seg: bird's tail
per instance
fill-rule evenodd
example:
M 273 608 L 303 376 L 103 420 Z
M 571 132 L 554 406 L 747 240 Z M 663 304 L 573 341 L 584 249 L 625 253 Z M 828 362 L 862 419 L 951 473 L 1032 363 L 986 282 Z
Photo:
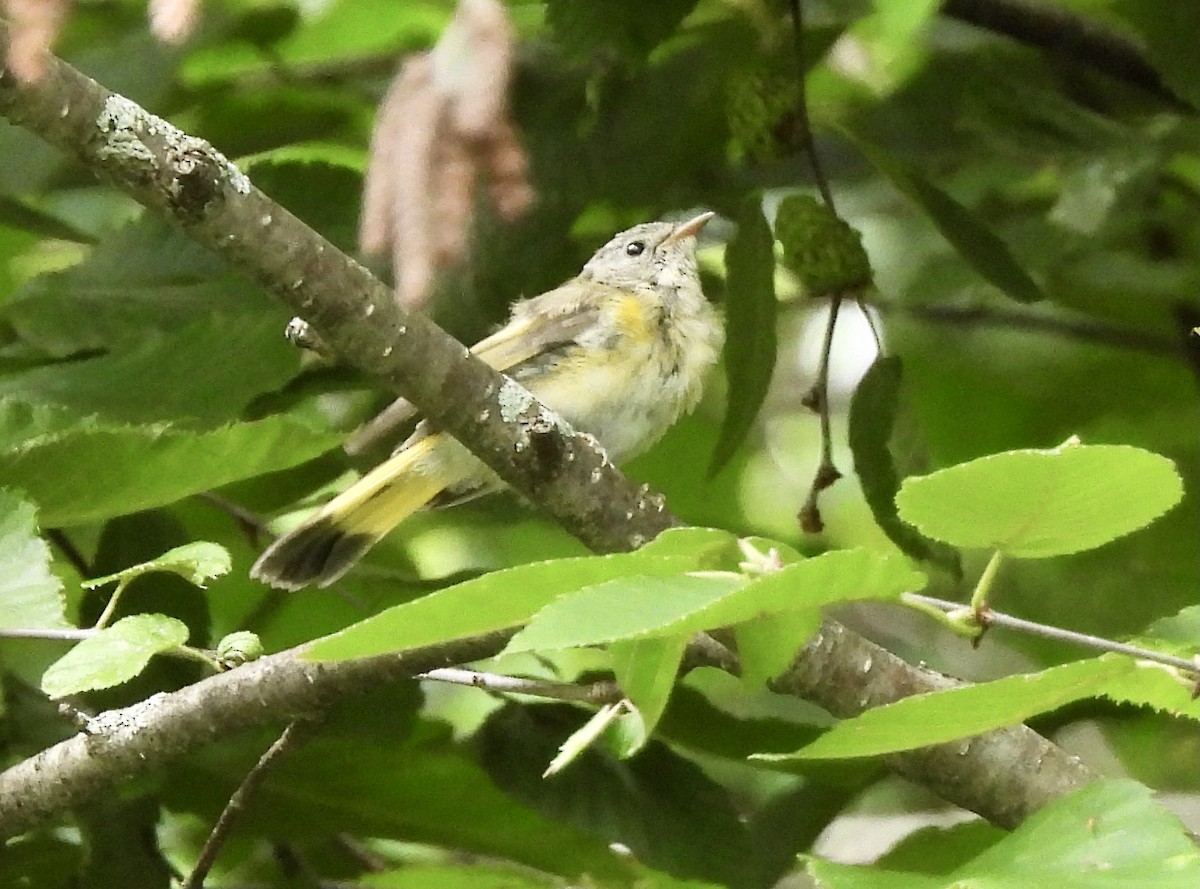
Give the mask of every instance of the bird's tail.
M 439 446 L 445 439 L 441 434 L 432 434 L 398 452 L 339 495 L 299 526 L 278 539 L 264 551 L 251 569 L 250 576 L 280 589 L 297 590 L 314 583 L 326 587 L 344 575 L 381 537 L 448 487 L 461 481 L 451 462 L 440 458 Z

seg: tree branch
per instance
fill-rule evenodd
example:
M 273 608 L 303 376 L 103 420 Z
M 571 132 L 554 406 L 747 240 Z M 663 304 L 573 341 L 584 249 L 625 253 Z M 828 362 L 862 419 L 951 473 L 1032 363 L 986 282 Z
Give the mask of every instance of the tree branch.
M 0 837 L 14 836 L 43 822 L 56 813 L 100 797 L 125 780 L 163 766 L 190 751 L 244 729 L 310 717 L 334 703 L 378 687 L 382 683 L 412 678 L 436 669 L 481 659 L 498 653 L 514 630 L 393 655 L 348 661 L 312 663 L 302 659 L 304 647 L 277 654 L 121 710 L 110 711 L 88 720 L 87 730 L 0 773 Z M 1094 779 L 1084 764 L 1022 724 L 959 742 L 894 755 L 886 761 L 897 772 L 932 789 L 935 793 L 1004 827 L 1012 827 L 1051 800 Z M 957 681 L 914 666 L 833 621 L 826 621 L 817 635 L 803 648 L 789 671 L 772 684 L 775 691 L 812 700 L 841 718 L 911 695 L 949 687 Z M 692 648 L 688 657 L 696 663 L 712 661 L 703 649 Z
M 492 370 L 424 316 L 401 309 L 385 284 L 260 191 L 217 150 L 94 82 L 68 64 L 50 56 L 45 77 L 34 84 L 21 84 L 7 71 L 0 72 L 0 113 L 79 159 L 98 177 L 113 183 L 148 208 L 175 222 L 192 238 L 217 252 L 303 316 L 344 361 L 402 393 L 439 427 L 457 437 L 504 480 L 539 505 L 590 548 L 607 552 L 633 549 L 675 522 L 660 500 L 626 480 L 590 437 L 577 434 L 520 386 Z M 9 25 L 0 19 L 0 59 L 9 43 Z
M 133 706 L 103 713 L 88 720 L 86 730 L 0 773 L 0 838 L 20 834 L 60 812 L 103 796 L 123 781 L 161 767 L 191 751 L 248 728 L 293 721 L 319 715 L 336 702 L 363 694 L 383 683 L 405 679 L 431 670 L 496 655 L 513 633 L 509 631 L 393 655 L 341 662 L 310 662 L 302 659 L 303 648 L 288 650 L 208 678 L 174 693 L 158 694 Z

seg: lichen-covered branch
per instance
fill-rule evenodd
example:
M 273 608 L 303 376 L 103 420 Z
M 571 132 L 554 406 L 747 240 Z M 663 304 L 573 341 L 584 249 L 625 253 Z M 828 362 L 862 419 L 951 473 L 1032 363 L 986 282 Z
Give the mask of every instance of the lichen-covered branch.
M 459 439 L 502 478 L 549 513 L 595 551 L 628 551 L 674 523 L 659 499 L 627 482 L 591 438 L 576 434 L 524 390 L 468 354 L 464 347 L 426 318 L 399 308 L 387 286 L 258 189 L 216 149 L 109 91 L 64 62 L 49 55 L 44 77 L 35 83 L 21 83 L 9 72 L 0 73 L 0 114 L 79 158 L 95 175 L 124 190 L 149 209 L 164 215 L 250 276 L 307 320 L 343 361 L 388 384 L 422 410 L 434 423 Z M 9 25 L 0 19 L 0 58 L 9 39 Z

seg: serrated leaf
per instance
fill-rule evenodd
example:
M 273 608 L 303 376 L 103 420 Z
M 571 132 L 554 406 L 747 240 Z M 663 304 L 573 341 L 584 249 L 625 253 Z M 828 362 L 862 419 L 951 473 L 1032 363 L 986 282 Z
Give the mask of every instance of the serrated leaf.
M 681 556 L 695 559 L 697 567 L 703 569 L 731 569 L 735 566 L 738 554 L 737 536 L 731 532 L 720 529 L 697 527 L 671 527 L 637 550 L 641 556 Z
M 896 416 L 902 371 L 901 358 L 879 355 L 855 388 L 850 407 L 848 439 L 854 462 L 855 471 L 875 521 L 893 543 L 914 559 L 933 562 L 961 578 L 961 563 L 956 551 L 921 534 L 917 529 L 901 520 L 897 511 L 895 497 L 899 487 L 899 480 L 889 445 Z
M 905 559 L 859 548 L 831 551 L 787 565 L 778 571 L 755 578 L 688 620 L 675 631 L 690 632 L 735 624 L 773 614 L 805 614 L 810 628 L 797 642 L 797 646 L 819 625 L 821 608 L 844 601 L 897 599 L 902 593 L 917 591 L 926 585 L 926 576 L 910 567 Z
M 636 707 L 639 720 L 638 735 L 621 754 L 627 756 L 644 746 L 663 714 L 676 680 L 681 662 L 689 640 L 687 636 L 679 635 L 656 638 L 630 640 L 613 643 L 609 648 L 613 672 L 619 686 Z
M 88 691 L 112 687 L 127 681 L 140 673 L 154 655 L 176 649 L 185 644 L 189 634 L 187 625 L 175 618 L 160 614 L 140 614 L 124 618 L 79 643 L 47 670 L 42 679 L 42 690 L 53 699 Z
M 1011 889 L 1015 887 L 1056 887 L 1060 889 L 1191 889 L 1200 879 L 1200 854 L 1179 820 L 1156 802 L 1147 787 L 1130 780 L 1100 780 L 1054 800 L 1028 818 L 1021 826 L 951 873 L 934 876 L 844 865 L 807 857 L 804 867 L 820 889 L 941 889 L 952 886 L 976 889 Z
M 1105 697 L 1118 702 L 1149 707 L 1163 714 L 1200 721 L 1200 700 L 1192 694 L 1198 678 L 1195 673 L 1188 673 L 1150 661 L 1137 661 L 1135 669 L 1128 674 L 1116 677 L 1105 685 L 1102 691 Z
M 95 588 L 114 581 L 131 580 L 144 574 L 160 571 L 175 573 L 197 586 L 203 588 L 207 580 L 226 574 L 231 570 L 231 560 L 228 551 L 220 545 L 205 541 L 198 541 L 174 548 L 152 560 L 132 566 L 115 573 L 83 582 L 85 588 Z
M 1095 548 L 1144 527 L 1178 503 L 1182 496 L 1182 482 L 1171 460 L 1139 448 L 1116 445 L 1084 446 L 1072 441 L 1054 449 L 1010 451 L 970 461 L 921 477 L 905 479 L 896 499 L 900 517 L 930 536 L 958 547 L 997 549 L 1010 556 L 1037 558 L 1068 554 Z
M 774 287 L 774 238 L 762 213 L 760 196 L 756 193 L 745 201 L 739 213 L 737 233 L 726 249 L 726 340 L 724 350 L 724 364 L 728 386 L 727 408 L 709 468 L 710 478 L 721 470 L 746 438 L 766 397 L 776 361 L 776 320 L 777 302 Z
M 784 672 L 791 664 L 799 650 L 819 625 L 820 613 L 807 609 L 802 611 L 778 613 L 747 621 L 734 627 L 743 684 L 749 690 L 758 690 L 770 680 Z
M 693 569 L 696 561 L 690 557 L 649 557 L 636 552 L 603 556 L 572 558 L 526 564 L 483 575 L 388 610 L 314 642 L 305 649 L 305 657 L 315 660 L 336 660 L 395 652 L 515 627 L 562 594 L 628 575 L 672 577 Z
M 510 642 L 506 651 L 570 648 L 652 636 L 683 635 L 781 613 L 805 613 L 812 630 L 818 625 L 822 606 L 852 599 L 889 599 L 925 586 L 925 577 L 907 566 L 903 560 L 860 550 L 831 551 L 750 580 L 742 575 L 713 573 L 652 578 L 628 576 L 559 598 L 541 611 Z
M 956 740 L 1015 724 L 1083 698 L 1097 696 L 1112 682 L 1135 671 L 1135 662 L 1123 655 L 1107 654 L 1100 657 L 1053 667 L 1034 674 L 1020 674 L 989 682 L 955 687 L 913 696 L 868 710 L 856 717 L 842 721 L 812 743 L 791 754 L 769 754 L 753 757 L 772 761 L 799 759 L 835 759 L 882 755 Z
M 159 218 L 147 215 L 105 236 L 81 263 L 59 272 L 43 274 L 25 284 L 2 308 L 3 316 L 14 328 L 21 340 L 52 356 L 68 356 L 89 350 L 138 349 L 150 333 L 172 331 L 217 315 L 241 319 L 281 312 L 266 293 L 224 266 L 220 258 Z
M 132 423 L 193 421 L 207 426 L 238 419 L 248 404 L 259 395 L 279 389 L 300 372 L 300 353 L 281 336 L 280 319 L 274 312 L 256 316 L 212 314 L 178 329 L 162 333 L 148 332 L 137 346 L 85 360 L 47 365 L 0 377 L 0 399 L 10 395 L 32 404 L 47 404 L 71 409 L 79 416 L 97 415 L 113 421 Z
M 234 481 L 298 465 L 334 447 L 341 437 L 332 432 L 318 431 L 284 414 L 254 422 L 233 424 L 205 432 L 180 431 L 160 426 L 120 426 L 91 422 L 30 439 L 0 451 L 0 476 L 23 489 L 40 508 L 42 521 L 51 527 L 91 522 L 161 506 Z M 8 437 L 0 430 L 0 440 Z
M 939 232 L 955 249 L 965 262 L 990 283 L 1015 300 L 1028 303 L 1045 299 L 1042 290 L 1013 256 L 1007 245 L 969 210 L 912 168 L 890 156 L 887 152 L 844 130 L 844 134 L 871 164 L 888 178 L 898 190 L 923 209 Z
M 1175 614 L 1157 619 L 1143 633 L 1129 640 L 1133 644 L 1151 648 L 1156 651 L 1187 657 L 1200 652 L 1200 605 L 1192 605 L 1182 609 Z
M 509 642 L 505 653 L 581 647 L 635 638 L 689 632 L 681 628 L 689 618 L 745 583 L 744 578 L 737 574 L 693 575 L 681 573 L 673 576 L 630 575 L 586 587 L 552 601 L 533 616 L 528 625 Z
M 50 570 L 51 556 L 49 547 L 37 534 L 36 511 L 33 506 L 8 490 L 0 489 L 0 603 L 0 629 L 56 629 L 70 626 L 65 617 L 61 582 Z

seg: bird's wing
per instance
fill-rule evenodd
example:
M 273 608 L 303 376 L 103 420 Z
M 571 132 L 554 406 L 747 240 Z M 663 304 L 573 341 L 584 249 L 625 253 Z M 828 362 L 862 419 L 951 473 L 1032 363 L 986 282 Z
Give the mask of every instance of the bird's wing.
M 509 371 L 528 361 L 573 341 L 599 318 L 599 309 L 582 298 L 586 290 L 573 280 L 542 295 L 518 304 L 509 323 L 471 347 L 471 352 L 497 371 Z M 399 398 L 353 433 L 344 444 L 345 451 L 353 456 L 365 451 L 384 438 L 392 436 L 397 428 L 416 417 L 419 412 L 407 399 Z M 412 443 L 410 439 L 401 445 L 400 449 Z

